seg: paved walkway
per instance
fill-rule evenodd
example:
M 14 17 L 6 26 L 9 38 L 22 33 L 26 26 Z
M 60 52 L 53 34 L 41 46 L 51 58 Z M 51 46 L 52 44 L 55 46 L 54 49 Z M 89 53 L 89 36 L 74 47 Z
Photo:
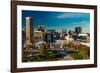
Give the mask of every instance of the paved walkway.
M 72 58 L 69 54 L 68 56 L 66 56 L 62 59 L 65 60 L 74 60 L 73 57 Z

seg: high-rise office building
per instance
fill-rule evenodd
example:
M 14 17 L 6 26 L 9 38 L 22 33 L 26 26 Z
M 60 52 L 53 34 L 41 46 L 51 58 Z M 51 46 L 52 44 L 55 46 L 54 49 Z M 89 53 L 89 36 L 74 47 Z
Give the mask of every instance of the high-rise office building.
M 82 27 L 76 27 L 75 30 L 75 34 L 76 32 L 78 36 L 79 33 L 82 33 Z
M 55 30 L 47 30 L 45 36 L 45 41 L 48 42 L 54 42 L 56 40 L 54 38 L 55 34 Z
M 33 31 L 32 22 L 32 18 L 30 17 L 26 17 L 26 43 L 30 44 L 31 43 L 33 42 Z

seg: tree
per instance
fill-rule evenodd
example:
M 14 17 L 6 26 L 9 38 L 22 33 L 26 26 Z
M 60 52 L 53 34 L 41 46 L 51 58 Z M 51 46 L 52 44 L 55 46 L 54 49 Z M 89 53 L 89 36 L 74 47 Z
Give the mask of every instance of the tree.
M 46 56 L 47 55 L 47 51 L 45 43 L 43 43 L 40 45 L 39 54 L 41 56 Z
M 66 41 L 64 41 L 62 45 L 62 48 L 65 49 L 66 49 Z

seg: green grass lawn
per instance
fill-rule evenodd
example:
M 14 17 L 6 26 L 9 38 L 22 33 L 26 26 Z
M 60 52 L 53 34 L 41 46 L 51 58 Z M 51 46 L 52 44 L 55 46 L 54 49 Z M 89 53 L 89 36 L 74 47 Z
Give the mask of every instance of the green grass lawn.
M 54 52 L 50 51 L 50 53 L 47 53 L 47 55 L 46 56 L 38 56 L 34 58 L 33 57 L 29 57 L 27 56 L 27 53 L 24 54 L 23 61 L 36 61 L 36 62 L 40 62 L 40 61 L 56 61 L 62 59 L 64 57 L 60 56 L 59 54 L 55 53 Z M 33 51 L 32 53 L 34 53 Z M 49 52 L 49 51 L 48 51 Z M 30 54 L 31 54 L 31 53 Z
M 82 49 L 78 51 L 73 50 L 75 51 L 68 51 L 68 54 L 76 60 L 81 60 L 90 58 L 89 57 L 87 52 L 88 51 L 84 49 L 84 52 L 83 49 Z
M 82 55 L 81 55 L 78 53 L 73 53 L 75 54 L 70 54 L 72 58 L 73 57 L 76 61 L 77 60 L 83 59 Z

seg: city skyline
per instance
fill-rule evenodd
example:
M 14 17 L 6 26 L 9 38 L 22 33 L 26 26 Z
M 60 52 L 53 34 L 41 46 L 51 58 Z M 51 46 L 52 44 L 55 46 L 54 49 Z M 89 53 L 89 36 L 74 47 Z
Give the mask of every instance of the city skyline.
M 33 11 L 23 10 L 22 13 L 22 28 L 25 28 L 26 25 L 24 24 L 26 23 L 25 18 L 26 17 L 28 16 L 32 18 L 33 19 L 32 23 L 33 21 L 33 26 L 35 30 L 39 25 L 44 25 L 45 29 L 49 29 L 47 30 L 51 29 L 55 29 L 57 32 L 61 32 L 63 28 L 64 29 L 71 30 L 75 30 L 75 27 L 82 27 L 82 32 L 85 33 L 89 33 L 90 31 L 89 26 L 90 28 L 90 14 L 89 13 L 85 13 L 71 12 L 52 12 L 48 11 L 50 12 L 46 11 Z
M 86 22 L 90 21 L 89 20 L 89 14 L 77 13 L 71 13 L 65 12 L 67 13 L 61 12 L 47 12 L 41 11 L 43 12 L 31 11 L 33 12 L 28 11 L 28 12 L 26 11 L 23 17 L 23 19 L 25 18 L 25 20 L 22 20 L 24 22 L 23 25 L 22 36 L 22 62 L 34 62 L 49 61 L 68 60 L 74 60 L 89 59 L 90 57 L 90 37 L 88 32 L 86 30 L 84 34 L 82 31 L 83 28 L 90 28 L 86 26 L 88 25 L 86 24 L 85 23 L 83 27 L 82 25 L 80 26 L 78 25 L 79 23 L 87 21 Z M 71 29 L 69 30 L 65 30 L 69 28 Z M 25 30 L 24 28 L 25 26 Z M 76 23 L 78 24 L 75 24 Z

